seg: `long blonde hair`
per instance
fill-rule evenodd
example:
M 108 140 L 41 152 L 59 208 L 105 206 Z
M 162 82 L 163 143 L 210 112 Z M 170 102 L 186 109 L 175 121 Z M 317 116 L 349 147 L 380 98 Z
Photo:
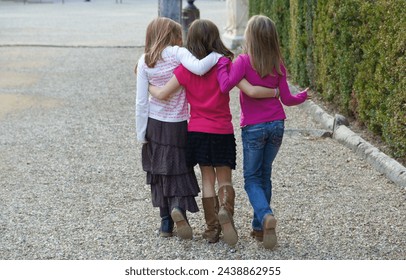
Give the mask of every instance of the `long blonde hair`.
M 147 66 L 151 68 L 155 66 L 158 60 L 162 58 L 161 53 L 167 46 L 182 45 L 182 29 L 180 24 L 171 19 L 163 17 L 158 17 L 151 22 L 148 26 L 146 31 L 145 50 L 145 62 Z
M 282 75 L 280 67 L 283 60 L 280 50 L 278 34 L 274 22 L 268 17 L 261 15 L 255 15 L 249 19 L 245 32 L 245 39 L 244 52 L 250 56 L 252 66 L 262 78 L 272 73 L 275 68 L 278 74 Z

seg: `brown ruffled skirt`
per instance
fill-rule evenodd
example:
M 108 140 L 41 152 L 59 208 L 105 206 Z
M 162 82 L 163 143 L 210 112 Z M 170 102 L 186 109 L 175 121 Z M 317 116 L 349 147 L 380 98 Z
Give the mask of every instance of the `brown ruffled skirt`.
M 143 145 L 142 150 L 142 163 L 143 169 L 147 174 L 147 178 L 146 183 L 151 186 L 151 193 L 152 203 L 154 207 L 167 207 L 170 209 L 177 207 L 190 212 L 195 212 L 199 211 L 195 198 L 200 191 L 199 186 L 193 168 L 186 165 L 186 149 L 187 121 L 172 123 L 168 122 L 164 122 L 149 118 L 147 127 L 146 138 L 148 143 Z

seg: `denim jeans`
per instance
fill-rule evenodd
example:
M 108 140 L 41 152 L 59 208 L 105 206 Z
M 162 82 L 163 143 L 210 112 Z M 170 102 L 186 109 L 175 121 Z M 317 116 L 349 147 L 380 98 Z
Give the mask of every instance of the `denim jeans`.
M 284 132 L 284 120 L 276 121 L 246 126 L 242 128 L 243 155 L 244 183 L 244 187 L 254 211 L 252 224 L 252 228 L 256 230 L 262 230 L 262 223 L 265 215 L 270 214 L 274 214 L 270 206 L 272 194 L 272 182 L 271 178 L 272 168 L 272 164 L 281 146 Z

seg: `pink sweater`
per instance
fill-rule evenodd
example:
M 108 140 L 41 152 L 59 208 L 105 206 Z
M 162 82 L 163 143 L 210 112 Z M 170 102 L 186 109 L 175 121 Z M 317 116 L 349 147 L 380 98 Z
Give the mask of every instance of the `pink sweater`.
M 225 94 L 221 92 L 217 79 L 217 66 L 215 66 L 203 76 L 196 75 L 190 72 L 181 64 L 179 67 L 175 69 L 174 73 L 178 81 L 186 90 L 186 98 L 190 106 L 190 117 L 188 125 L 188 131 L 218 134 L 233 134 L 234 132 L 232 122 L 232 117 L 230 112 L 229 101 L 230 101 L 229 94 Z
M 238 56 L 232 64 L 230 60 L 224 57 L 219 60 L 218 64 L 218 74 L 217 76 L 222 93 L 227 93 L 244 78 L 253 85 L 271 88 L 279 88 L 280 94 L 280 99 L 274 98 L 257 99 L 247 96 L 244 92 L 240 91 L 240 100 L 241 112 L 240 125 L 243 126 L 256 124 L 278 120 L 282 120 L 286 118 L 282 103 L 287 106 L 297 105 L 303 103 L 307 98 L 307 92 L 303 91 L 296 95 L 292 95 L 289 89 L 286 76 L 286 68 L 281 64 L 281 69 L 283 76 L 278 75 L 275 69 L 273 75 L 268 75 L 263 78 L 261 78 L 251 65 L 249 57 L 246 53 Z

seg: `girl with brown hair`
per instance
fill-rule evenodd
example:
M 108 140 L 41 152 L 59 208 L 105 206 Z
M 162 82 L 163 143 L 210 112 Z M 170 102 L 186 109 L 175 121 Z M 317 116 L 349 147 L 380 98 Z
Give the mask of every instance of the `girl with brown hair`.
M 220 55 L 209 52 L 206 57 L 200 60 L 193 56 L 186 48 L 180 47 L 182 43 L 181 25 L 170 19 L 158 17 L 149 24 L 146 31 L 145 52 L 140 58 L 136 67 L 137 83 L 136 106 L 136 127 L 137 139 L 142 145 L 142 165 L 147 177 L 147 182 L 151 187 L 151 195 L 153 207 L 159 207 L 161 219 L 160 235 L 164 237 L 172 236 L 173 227 L 175 221 L 178 236 L 183 239 L 189 239 L 193 237 L 192 229 L 187 221 L 186 211 L 195 212 L 199 211 L 195 198 L 200 191 L 199 186 L 193 168 L 186 165 L 186 143 L 188 108 L 184 90 L 180 89 L 167 100 L 163 101 L 148 95 L 148 84 L 162 86 L 172 77 L 174 69 L 181 63 L 188 69 L 197 75 L 201 75 L 208 71 L 217 61 Z

